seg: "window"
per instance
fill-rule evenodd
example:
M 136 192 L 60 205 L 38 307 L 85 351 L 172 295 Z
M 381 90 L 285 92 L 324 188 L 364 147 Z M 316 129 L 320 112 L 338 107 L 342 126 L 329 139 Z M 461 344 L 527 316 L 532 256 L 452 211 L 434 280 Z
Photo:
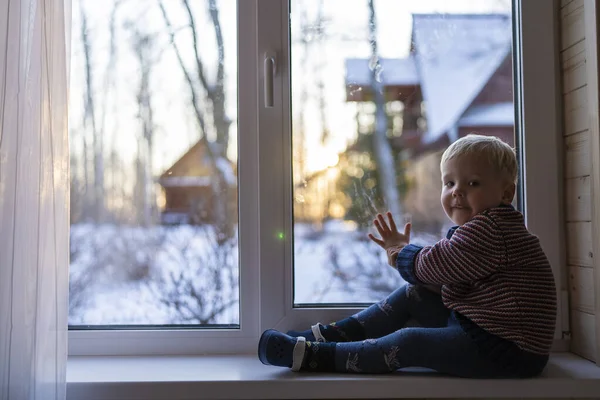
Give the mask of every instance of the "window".
M 198 335 L 242 338 L 252 325 L 251 320 L 241 321 L 242 311 L 252 303 L 241 298 L 239 261 L 242 218 L 238 218 L 238 193 L 244 190 L 238 180 L 238 127 L 241 113 L 238 109 L 238 48 L 237 4 L 235 0 L 169 2 L 114 1 L 102 3 L 79 0 L 74 3 L 70 120 L 71 162 L 71 250 L 69 324 L 76 353 L 79 338 L 118 338 L 109 352 L 119 353 L 127 340 L 146 334 L 161 336 L 179 328 L 178 335 L 184 340 Z
M 73 24 L 72 72 L 70 110 L 71 194 L 71 266 L 69 323 L 72 329 L 108 327 L 181 326 L 189 325 L 239 327 L 239 296 L 237 192 L 237 148 L 236 27 L 233 21 L 237 11 L 235 1 L 205 2 L 159 2 L 139 13 L 140 3 L 135 1 L 98 2 L 78 0 Z
M 355 11 L 347 25 L 335 25 L 335 18 L 325 12 L 325 3 L 320 17 L 318 1 L 310 2 L 291 1 L 289 7 L 282 4 L 283 10 L 264 10 L 273 21 L 278 16 L 285 22 L 290 11 L 291 33 L 276 41 L 278 32 L 287 30 L 267 23 L 264 27 L 265 35 L 259 34 L 259 54 L 281 50 L 282 55 L 290 54 L 290 69 L 285 68 L 274 84 L 277 93 L 274 97 L 283 101 L 259 119 L 260 134 L 268 148 L 268 154 L 279 154 L 269 167 L 261 171 L 261 202 L 269 212 L 268 219 L 263 220 L 272 231 L 283 230 L 288 241 L 272 240 L 261 245 L 261 254 L 268 253 L 269 263 L 260 265 L 267 273 L 261 275 L 261 289 L 261 298 L 284 299 L 285 305 L 262 302 L 267 307 L 266 320 L 261 320 L 262 328 L 275 327 L 283 330 L 303 327 L 314 321 L 329 322 L 350 314 L 371 300 L 360 285 L 364 283 L 353 281 L 355 274 L 350 277 L 351 285 L 358 284 L 353 294 L 341 284 L 334 298 L 324 301 L 297 297 L 298 287 L 305 285 L 296 279 L 304 279 L 302 268 L 315 268 L 313 259 L 302 260 L 297 254 L 305 251 L 310 257 L 318 250 L 307 251 L 302 240 L 298 244 L 296 235 L 306 235 L 312 240 L 314 233 L 301 224 L 301 218 L 310 218 L 310 206 L 299 202 L 306 203 L 308 182 L 298 179 L 298 172 L 302 167 L 295 164 L 299 149 L 304 147 L 314 160 L 329 168 L 327 172 L 314 177 L 316 203 L 325 203 L 321 210 L 336 213 L 336 209 L 328 199 L 322 200 L 327 187 L 319 186 L 319 182 L 336 175 L 330 169 L 333 157 L 305 144 L 300 144 L 302 135 L 294 135 L 306 130 L 309 123 L 313 125 L 313 146 L 318 145 L 323 131 L 331 135 L 331 125 L 325 129 L 319 113 L 313 110 L 311 115 L 307 109 L 304 121 L 298 113 L 308 102 L 302 93 L 311 91 L 311 86 L 319 88 L 319 69 L 335 68 L 329 60 L 331 51 L 322 48 L 326 39 L 334 42 L 335 51 L 343 53 L 347 46 L 349 53 L 361 51 L 341 42 L 365 34 L 368 24 L 361 33 L 358 25 L 352 25 L 353 17 L 368 20 L 368 1 L 346 2 L 343 9 Z M 517 90 L 512 96 L 516 106 L 515 129 L 520 134 L 515 136 L 515 144 L 521 156 L 522 184 L 520 208 L 525 211 L 528 227 L 540 237 L 555 270 L 557 287 L 561 286 L 562 257 L 560 236 L 559 191 L 556 177 L 558 173 L 557 141 L 544 139 L 544 135 L 559 138 L 557 120 L 544 118 L 544 126 L 538 124 L 547 110 L 556 110 L 557 90 L 556 46 L 554 41 L 555 19 L 554 4 L 548 3 L 534 5 L 516 1 L 512 18 L 513 53 L 516 63 L 514 83 Z M 349 107 L 348 97 L 354 100 L 369 96 L 359 84 L 345 86 L 349 65 L 347 61 L 342 69 L 338 69 L 338 80 L 345 89 L 331 108 Z M 373 124 L 374 105 L 368 102 L 355 107 L 366 114 L 344 120 L 352 130 Z M 313 39 L 315 48 L 306 57 L 308 66 L 312 58 L 316 69 L 298 70 L 304 61 L 305 35 Z M 358 151 L 353 156 L 353 167 L 362 166 L 370 167 L 373 160 L 371 152 Z M 311 276 L 311 290 L 318 285 L 318 289 L 327 291 L 327 276 Z M 427 98 L 426 124 L 414 123 L 415 128 L 426 125 L 432 131 L 431 119 L 435 107 Z M 504 72 L 513 68 L 511 61 L 504 65 L 499 61 L 502 72 L 494 84 L 503 85 L 504 78 L 514 74 Z M 464 2 L 472 7 L 507 6 L 506 2 Z M 410 14 L 404 23 L 390 21 L 396 39 L 400 35 L 397 28 L 402 25 L 411 26 Z M 296 28 L 301 34 L 294 40 L 294 24 L 300 27 L 303 17 L 313 32 Z M 313 90 L 315 108 L 320 109 L 319 90 Z M 545 38 L 531 27 L 543 26 L 547 29 Z M 331 229 L 354 230 L 353 226 L 336 224 Z M 307 81 L 295 80 L 295 73 L 311 77 Z M 361 176 L 354 168 L 346 168 L 348 175 Z M 500 106 L 494 110 L 507 110 L 504 99 L 499 99 Z M 333 269 L 328 278 L 348 271 Z M 394 3 L 393 7 L 409 7 L 410 2 Z M 370 59 L 369 46 L 359 57 Z M 312 12 L 306 11 L 304 17 L 302 5 L 311 6 Z M 390 17 L 390 13 L 383 12 L 380 22 Z M 427 7 L 427 2 L 420 2 L 413 7 Z M 460 7 L 459 2 L 453 2 L 446 7 Z M 538 68 L 543 58 L 545 65 L 541 73 Z M 560 324 L 557 324 L 556 338 L 560 338 Z M 323 54 L 327 54 L 327 62 L 319 62 Z M 375 7 L 382 7 L 387 2 L 375 2 Z M 422 108 L 419 102 L 414 109 L 420 112 Z M 354 260 L 341 260 L 346 266 Z M 337 253 L 338 260 L 348 255 Z M 374 283 L 367 278 L 363 280 L 368 285 Z M 362 249 L 353 248 L 352 251 L 364 253 Z M 321 79 L 329 85 L 328 76 Z M 375 213 L 370 209 L 368 219 Z M 477 114 L 481 109 L 470 110 Z M 360 133 L 369 134 L 366 128 Z M 401 40 L 397 46 L 406 45 Z M 382 76 L 387 66 L 383 64 Z M 336 8 L 336 14 L 344 13 Z M 541 98 L 545 99 L 543 104 L 538 102 Z M 386 266 L 382 259 L 379 265 Z M 399 279 L 391 274 L 390 279 Z M 435 3 L 439 8 L 443 3 Z M 263 12 L 259 6 L 259 16 Z M 320 38 L 314 31 L 324 36 Z M 323 27 L 318 23 L 321 18 Z M 285 82 L 291 82 L 290 88 Z M 417 93 L 414 89 L 408 93 Z M 299 225 L 296 233 L 296 221 Z M 434 186 L 436 192 L 440 189 Z
M 390 210 L 399 223 L 406 217 L 413 221 L 412 242 L 431 245 L 452 226 L 440 206 L 440 161 L 443 151 L 451 142 L 472 132 L 497 136 L 513 146 L 515 133 L 513 95 L 512 2 L 482 1 L 475 6 L 472 2 L 437 2 L 347 1 L 342 10 L 336 3 L 301 0 L 291 0 L 290 5 L 291 126 L 292 133 L 294 305 L 298 306 L 336 304 L 369 304 L 382 298 L 403 283 L 394 269 L 384 268 L 386 257 L 379 247 L 367 238 L 375 215 Z M 429 115 L 425 118 L 420 105 L 426 101 L 430 106 Z M 428 129 L 420 129 L 419 120 L 426 118 Z
M 157 319 L 144 326 L 104 326 L 70 332 L 71 354 L 137 354 L 213 352 L 254 352 L 260 330 L 273 327 L 283 330 L 304 327 L 317 321 L 326 322 L 348 315 L 382 294 L 367 290 L 377 279 L 389 286 L 401 282 L 383 262 L 376 266 L 377 254 L 372 253 L 370 275 L 356 276 L 345 260 L 330 271 L 305 271 L 318 265 L 309 258 L 324 251 L 339 261 L 344 258 L 344 248 L 324 249 L 317 245 L 337 238 L 360 240 L 373 212 L 384 209 L 361 204 L 349 219 L 348 209 L 359 204 L 338 188 L 340 173 L 335 167 L 345 162 L 343 172 L 347 179 L 359 179 L 366 190 L 378 188 L 373 151 L 355 145 L 357 134 L 368 136 L 376 120 L 377 102 L 367 98 L 370 86 L 348 78 L 346 69 L 353 58 L 363 63 L 371 57 L 369 43 L 369 1 L 356 0 L 344 4 L 344 13 L 337 13 L 339 5 L 316 0 L 268 1 L 194 1 L 189 3 L 197 10 L 229 9 L 228 27 L 237 33 L 237 55 L 227 49 L 226 61 L 237 60 L 237 68 L 230 69 L 227 106 L 237 131 L 230 129 L 230 138 L 238 137 L 235 156 L 230 159 L 237 174 L 238 244 L 238 262 L 237 289 L 223 288 L 230 293 L 239 293 L 238 320 L 212 321 L 213 326 L 163 324 Z M 555 53 L 552 31 L 553 10 L 551 2 L 531 9 L 518 2 L 511 17 L 511 3 L 501 2 L 419 2 L 414 9 L 399 10 L 409 2 L 374 1 L 378 25 L 378 54 L 383 58 L 400 59 L 410 54 L 411 13 L 461 12 L 489 14 L 492 10 L 504 24 L 505 45 L 511 46 L 511 25 L 517 34 L 514 51 L 504 56 L 517 55 L 515 86 L 521 89 L 514 96 L 517 110 L 522 110 L 524 125 L 520 127 L 521 115 L 514 119 L 518 131 L 525 131 L 523 143 L 517 135 L 515 144 L 523 153 L 522 165 L 527 172 L 523 188 L 523 204 L 531 230 L 539 234 L 546 248 L 560 243 L 554 235 L 559 233 L 558 204 L 540 199 L 558 199 L 558 189 L 551 182 L 537 188 L 537 176 L 556 168 L 556 156 L 540 158 L 532 148 L 545 142 L 539 132 L 556 132 L 556 122 L 536 118 L 554 108 L 556 70 L 547 67 L 544 74 L 535 69 Z M 435 106 L 414 80 L 407 98 L 393 98 L 384 109 L 384 135 L 390 142 L 416 140 L 435 125 L 431 120 Z M 332 298 L 312 296 L 310 292 L 316 287 L 323 292 L 332 276 L 346 279 L 354 291 Z M 185 76 L 172 73 L 162 85 L 176 93 L 170 106 L 178 101 L 185 106 L 185 90 Z M 187 108 L 189 114 L 174 118 L 174 111 L 160 110 L 185 132 L 198 132 L 192 109 Z M 395 162 L 404 169 L 419 155 L 420 148 L 398 153 Z M 156 198 L 163 210 L 177 195 L 164 189 Z M 472 125 L 483 109 L 472 107 L 460 116 Z M 434 241 L 444 226 L 438 221 L 425 240 Z M 181 8 L 170 17 L 186 25 L 186 8 Z M 173 56 L 173 44 L 167 39 L 161 57 Z M 399 188 L 410 184 L 410 178 L 393 176 Z M 160 9 L 155 18 L 163 34 L 166 24 Z M 549 251 L 554 266 L 560 268 L 560 252 Z M 194 66 L 195 55 L 191 49 L 181 57 Z M 181 144 L 171 135 L 162 150 Z M 394 41 L 382 39 L 391 31 L 398 37 Z M 460 129 L 447 129 L 446 134 L 461 135 Z M 193 179 L 176 179 L 179 188 Z M 133 120 L 143 120 L 143 106 Z M 554 145 L 546 143 L 546 151 L 556 153 Z M 379 79 L 385 84 L 386 64 Z M 405 27 L 403 33 L 395 32 L 399 24 Z M 237 82 L 237 106 L 228 99 L 235 98 Z M 498 64 L 511 70 L 513 63 L 502 64 Z M 207 130 L 207 138 L 213 139 L 214 132 Z M 427 115 L 421 112 L 427 100 Z M 182 38 L 181 46 L 192 46 Z M 179 37 L 186 31 L 174 29 Z M 335 103 L 330 97 L 335 86 Z M 369 76 L 369 62 L 363 72 Z M 201 220 L 198 227 L 210 225 Z M 135 27 L 138 20 L 128 22 Z M 198 103 L 207 106 L 204 99 Z

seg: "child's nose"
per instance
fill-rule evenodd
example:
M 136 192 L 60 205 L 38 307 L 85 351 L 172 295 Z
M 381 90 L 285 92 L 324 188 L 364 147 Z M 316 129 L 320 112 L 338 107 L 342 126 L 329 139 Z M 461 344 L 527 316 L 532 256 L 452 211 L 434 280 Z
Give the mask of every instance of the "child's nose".
M 462 189 L 457 186 L 456 186 L 453 191 L 452 193 L 453 197 L 461 197 L 463 196 L 463 192 Z

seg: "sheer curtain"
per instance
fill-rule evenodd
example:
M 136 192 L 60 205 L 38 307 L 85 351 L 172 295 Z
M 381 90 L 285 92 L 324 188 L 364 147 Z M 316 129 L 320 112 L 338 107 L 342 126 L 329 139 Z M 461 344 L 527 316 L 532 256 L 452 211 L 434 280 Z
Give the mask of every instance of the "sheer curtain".
M 69 207 L 69 172 L 67 115 L 70 0 L 0 0 L 0 400 L 38 399 L 43 400 L 66 399 L 65 385 L 67 350 Z

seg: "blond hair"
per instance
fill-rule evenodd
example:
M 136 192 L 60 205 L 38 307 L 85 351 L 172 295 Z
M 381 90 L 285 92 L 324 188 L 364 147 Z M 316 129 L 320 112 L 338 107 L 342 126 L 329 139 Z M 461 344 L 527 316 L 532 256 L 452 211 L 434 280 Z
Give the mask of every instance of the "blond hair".
M 483 156 L 497 172 L 511 181 L 516 184 L 518 176 L 518 166 L 516 156 L 514 149 L 497 137 L 474 134 L 471 134 L 459 139 L 450 145 L 443 153 L 440 165 L 441 167 L 448 161 L 457 157 L 474 154 Z

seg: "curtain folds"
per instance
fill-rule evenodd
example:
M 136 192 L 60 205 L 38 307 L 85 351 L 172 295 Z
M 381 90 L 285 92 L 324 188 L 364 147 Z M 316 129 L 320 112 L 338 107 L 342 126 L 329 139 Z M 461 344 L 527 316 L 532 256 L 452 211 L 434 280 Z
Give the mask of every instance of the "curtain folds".
M 42 399 L 47 400 L 66 399 L 66 386 L 69 238 L 69 167 L 67 111 L 70 26 L 70 0 L 0 0 L 0 400 Z

